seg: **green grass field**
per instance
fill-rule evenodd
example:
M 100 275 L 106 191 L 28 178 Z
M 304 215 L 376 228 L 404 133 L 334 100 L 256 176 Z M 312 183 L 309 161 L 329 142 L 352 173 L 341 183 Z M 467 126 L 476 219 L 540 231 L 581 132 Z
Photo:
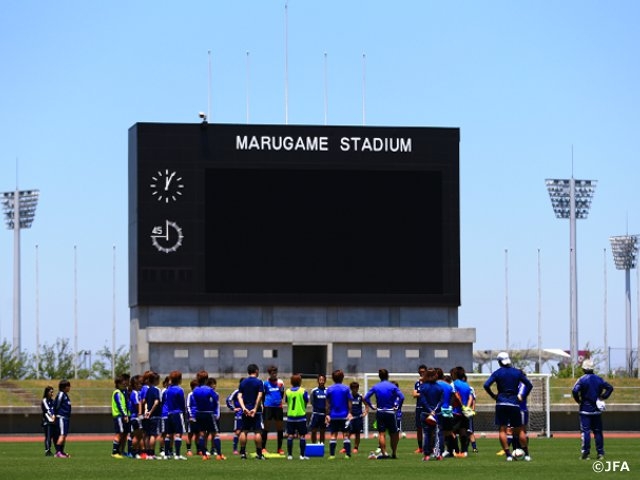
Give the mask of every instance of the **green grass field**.
M 571 480 L 590 478 L 597 475 L 593 470 L 594 461 L 579 461 L 579 440 L 563 438 L 538 438 L 530 440 L 531 462 L 506 462 L 504 458 L 495 454 L 499 448 L 497 439 L 478 439 L 479 453 L 464 459 L 446 459 L 440 462 L 421 462 L 421 456 L 412 453 L 416 446 L 415 439 L 401 439 L 397 460 L 376 461 L 367 459 L 367 453 L 376 447 L 376 440 L 362 440 L 360 452 L 348 461 L 339 456 L 331 462 L 326 458 L 313 458 L 304 462 L 297 459 L 297 442 L 294 443 L 294 461 L 289 461 L 284 458 L 273 458 L 263 462 L 252 459 L 243 461 L 231 455 L 229 441 L 222 442 L 228 461 L 201 461 L 199 457 L 192 457 L 186 461 L 148 461 L 124 459 L 118 460 L 110 458 L 110 442 L 70 442 L 66 449 L 72 456 L 69 460 L 43 456 L 41 443 L 0 443 L 0 464 L 2 468 L 2 478 L 12 480 L 46 478 L 50 480 L 122 479 L 155 480 L 162 477 L 173 478 L 200 478 L 205 475 L 220 479 L 264 478 L 268 475 L 273 477 L 288 478 L 323 479 L 364 478 L 368 480 L 385 479 L 406 479 L 418 476 L 433 479 L 449 479 L 459 474 L 461 478 L 476 478 L 486 480 L 503 479 L 508 477 L 521 479 L 536 478 Z M 639 439 L 605 438 L 606 461 L 626 462 L 629 471 L 620 472 L 621 463 L 617 465 L 618 472 L 606 472 L 602 474 L 625 474 L 629 478 L 636 478 L 640 469 L 640 458 L 638 454 Z M 612 463 L 607 467 L 615 468 Z

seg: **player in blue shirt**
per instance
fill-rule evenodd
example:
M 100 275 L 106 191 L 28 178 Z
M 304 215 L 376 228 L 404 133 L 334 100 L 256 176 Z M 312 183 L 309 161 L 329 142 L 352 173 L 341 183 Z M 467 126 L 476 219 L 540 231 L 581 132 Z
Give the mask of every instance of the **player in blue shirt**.
M 389 376 L 388 370 L 383 368 L 379 370 L 379 377 L 381 381 L 372 387 L 364 396 L 364 401 L 368 406 L 376 412 L 376 419 L 379 436 L 379 445 L 381 452 L 377 459 L 384 459 L 389 458 L 386 446 L 385 432 L 389 432 L 392 453 L 391 458 L 397 458 L 397 447 L 399 439 L 399 433 L 396 418 L 396 408 L 401 408 L 405 398 L 404 395 L 398 387 L 388 380 Z M 376 406 L 371 403 L 371 396 L 376 396 Z
M 262 434 L 263 450 L 266 451 L 267 439 L 271 426 L 275 425 L 277 436 L 277 453 L 281 455 L 285 453 L 282 448 L 284 431 L 283 427 L 284 413 L 283 407 L 284 385 L 282 380 L 278 378 L 278 368 L 273 365 L 267 368 L 268 379 L 264 381 L 264 397 L 263 401 L 264 409 L 263 413 L 264 427 Z
M 193 455 L 191 448 L 192 446 L 193 439 L 196 438 L 196 445 L 198 445 L 198 440 L 200 436 L 196 422 L 196 409 L 193 397 L 193 393 L 199 384 L 197 378 L 190 380 L 190 387 L 191 391 L 187 394 L 186 401 L 186 416 L 188 421 L 184 422 L 187 430 L 186 454 L 187 458 Z
M 345 451 L 345 458 L 349 459 L 351 455 L 351 447 L 349 425 L 352 418 L 351 412 L 352 402 L 351 389 L 342 383 L 344 379 L 344 372 L 339 369 L 332 372 L 332 379 L 334 384 L 327 388 L 326 393 L 326 409 L 327 413 L 325 421 L 328 427 L 330 434 L 330 451 L 329 460 L 335 459 L 338 433 L 342 432 L 343 443 L 343 447 Z
M 312 411 L 309 426 L 311 433 L 311 443 L 317 443 L 318 439 L 320 443 L 324 443 L 325 439 L 326 423 L 325 424 L 326 414 L 326 390 L 325 386 L 326 382 L 326 376 L 323 374 L 318 374 L 317 381 L 318 386 L 312 389 L 310 393 L 310 402 L 312 407 Z
M 497 357 L 500 368 L 493 372 L 484 384 L 485 391 L 496 401 L 495 422 L 499 427 L 499 435 L 500 443 L 505 453 L 507 461 L 513 461 L 507 440 L 507 427 L 512 426 L 514 436 L 519 436 L 520 446 L 525 452 L 525 461 L 531 461 L 525 433 L 522 429 L 522 421 L 519 404 L 522 399 L 528 396 L 533 386 L 524 373 L 520 370 L 511 366 L 511 361 L 507 352 L 500 352 Z M 521 381 L 526 386 L 522 395 L 518 393 Z M 497 389 L 497 394 L 490 389 L 495 382 Z
M 454 387 L 460 402 L 454 409 L 455 427 L 455 432 L 460 440 L 460 457 L 467 457 L 470 442 L 469 435 L 469 418 L 464 414 L 466 409 L 473 403 L 472 392 L 471 388 L 466 381 L 466 371 L 462 366 L 452 368 L 451 373 L 453 380 Z
M 233 443 L 233 455 L 239 455 L 238 447 L 239 437 L 241 433 L 242 429 L 242 418 L 243 414 L 242 409 L 237 399 L 237 397 L 239 390 L 235 389 L 226 399 L 226 404 L 228 408 L 234 412 Z M 245 379 L 243 378 L 239 379 L 239 384 Z
M 239 438 L 241 459 L 247 459 L 246 450 L 247 436 L 248 432 L 253 432 L 256 449 L 256 459 L 261 460 L 265 460 L 262 450 L 262 440 L 261 433 L 264 428 L 262 417 L 261 404 L 264 394 L 264 383 L 258 378 L 259 372 L 259 367 L 255 364 L 250 364 L 247 368 L 248 375 L 239 385 L 237 398 L 243 413 L 242 422 L 242 431 Z
M 577 380 L 572 390 L 572 395 L 574 399 L 579 405 L 579 412 L 581 436 L 581 458 L 585 460 L 589 459 L 591 445 L 590 440 L 590 434 L 593 432 L 597 455 L 599 460 L 604 458 L 604 443 L 602 419 L 602 412 L 604 405 L 603 401 L 609 398 L 612 393 L 614 388 L 601 377 L 594 373 L 594 365 L 592 360 L 586 359 L 581 366 L 585 374 Z
M 166 391 L 166 400 L 167 420 L 166 431 L 167 435 L 164 442 L 165 452 L 166 453 L 171 451 L 171 442 L 173 439 L 174 449 L 174 454 L 173 458 L 177 460 L 187 460 L 186 456 L 181 455 L 182 437 L 185 431 L 186 401 L 184 391 L 181 386 L 182 378 L 182 372 L 175 370 L 169 374 L 170 384 Z
M 71 410 L 71 401 L 68 394 L 71 388 L 71 384 L 68 380 L 64 379 L 59 382 L 59 391 L 54 401 L 54 406 L 53 410 L 56 422 L 58 437 L 55 447 L 56 451 L 55 457 L 60 458 L 68 458 L 71 456 L 65 452 L 66 439 L 69 432 Z
M 136 458 L 141 459 L 144 452 L 144 432 L 142 422 L 144 416 L 143 405 L 140 399 L 140 393 L 142 386 L 142 375 L 133 375 L 129 382 L 129 410 L 130 418 L 129 418 L 131 442 L 131 455 Z
M 41 402 L 42 418 L 42 425 L 44 432 L 44 436 L 45 456 L 53 456 L 51 449 L 52 443 L 55 443 L 54 437 L 55 433 L 55 418 L 53 410 L 54 406 L 54 388 L 51 386 L 47 386 L 44 390 Z
M 432 368 L 424 370 L 423 380 L 420 384 L 419 396 L 417 402 L 420 408 L 421 414 L 420 423 L 423 425 L 422 430 L 423 433 L 422 442 L 423 461 L 429 461 L 432 457 L 439 461 L 443 458 L 441 454 L 441 436 L 439 432 L 438 417 L 437 413 L 441 408 L 444 398 L 444 390 L 441 384 L 437 380 L 437 373 L 435 369 Z
M 146 375 L 147 379 L 147 386 L 144 403 L 144 417 L 143 426 L 145 434 L 145 455 L 140 455 L 144 458 L 149 459 L 155 459 L 155 446 L 157 437 L 161 434 L 162 415 L 161 394 L 159 387 L 160 378 L 158 373 L 151 371 Z
M 418 368 L 418 372 L 419 378 L 414 385 L 414 389 L 412 395 L 416 402 L 415 413 L 415 425 L 417 434 L 416 439 L 417 439 L 418 447 L 414 453 L 420 454 L 423 452 L 422 447 L 422 437 L 423 437 L 422 433 L 423 425 L 421 421 L 421 415 L 422 411 L 420 406 L 418 400 L 420 393 L 420 387 L 422 383 L 424 375 L 428 367 L 424 364 L 421 364 Z
M 351 413 L 352 417 L 349 425 L 351 434 L 353 435 L 354 442 L 352 450 L 354 454 L 358 453 L 360 442 L 361 433 L 363 432 L 364 423 L 364 419 L 366 419 L 368 414 L 368 409 L 367 404 L 363 402 L 363 397 L 359 392 L 359 383 L 354 381 L 349 384 L 353 400 L 352 401 Z

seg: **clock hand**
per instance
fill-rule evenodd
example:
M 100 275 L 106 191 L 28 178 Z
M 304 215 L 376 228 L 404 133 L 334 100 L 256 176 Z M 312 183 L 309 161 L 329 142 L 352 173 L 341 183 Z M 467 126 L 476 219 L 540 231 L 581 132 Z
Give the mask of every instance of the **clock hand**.
M 170 176 L 165 179 L 165 191 L 167 191 L 171 182 L 173 177 L 175 176 L 176 172 L 172 172 Z

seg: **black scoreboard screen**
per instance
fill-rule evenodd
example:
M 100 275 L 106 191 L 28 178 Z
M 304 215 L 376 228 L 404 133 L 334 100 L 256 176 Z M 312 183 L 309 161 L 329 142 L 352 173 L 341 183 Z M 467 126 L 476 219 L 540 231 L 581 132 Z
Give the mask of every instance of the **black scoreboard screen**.
M 129 217 L 130 305 L 411 305 L 456 306 L 460 304 L 459 251 L 459 130 L 454 128 L 297 126 L 206 124 L 160 124 L 138 123 L 129 130 Z

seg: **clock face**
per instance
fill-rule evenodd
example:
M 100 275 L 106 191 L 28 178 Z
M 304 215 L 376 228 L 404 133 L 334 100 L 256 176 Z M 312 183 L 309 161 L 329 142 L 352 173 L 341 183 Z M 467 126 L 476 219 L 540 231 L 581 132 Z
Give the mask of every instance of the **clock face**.
M 178 175 L 176 171 L 166 169 L 164 170 L 158 170 L 156 174 L 151 177 L 152 181 L 150 185 L 152 191 L 152 195 L 160 202 L 168 203 L 177 201 L 180 196 L 182 196 L 182 190 L 185 186 L 182 182 L 182 177 Z
M 158 251 L 165 253 L 171 253 L 177 251 L 182 244 L 182 241 L 184 237 L 181 229 L 176 222 L 166 220 L 164 225 L 155 226 L 153 227 L 151 236 L 152 244 Z

